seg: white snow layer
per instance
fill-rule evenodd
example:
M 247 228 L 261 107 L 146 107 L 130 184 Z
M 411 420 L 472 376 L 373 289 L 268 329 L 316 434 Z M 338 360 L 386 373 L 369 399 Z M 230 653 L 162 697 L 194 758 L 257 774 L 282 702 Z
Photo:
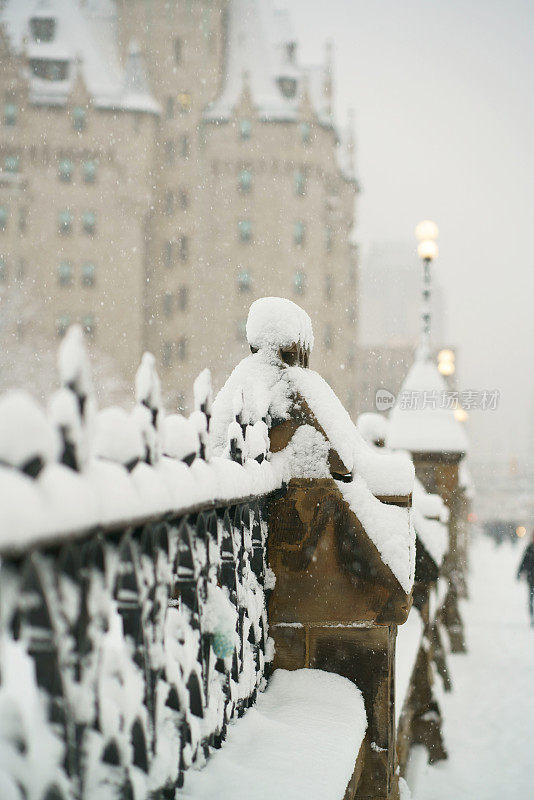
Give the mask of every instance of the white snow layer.
M 461 425 L 455 418 L 453 410 L 439 407 L 440 400 L 448 390 L 445 382 L 432 360 L 417 356 L 403 384 L 397 403 L 390 412 L 387 439 L 387 446 L 392 449 L 402 449 L 414 452 L 429 452 L 466 453 L 468 448 L 467 438 Z M 402 398 L 407 398 L 413 394 L 418 399 L 416 408 L 404 407 Z
M 246 715 L 229 726 L 227 740 L 222 750 L 214 753 L 205 767 L 197 772 L 190 770 L 187 774 L 182 796 L 191 800 L 265 800 L 302 800 L 341 800 L 351 777 L 367 725 L 363 700 L 359 689 L 346 678 L 319 670 L 301 669 L 296 671 L 276 670 L 265 691 Z
M 371 493 L 361 477 L 355 477 L 351 483 L 336 482 L 344 498 L 363 526 L 367 534 L 378 550 L 384 563 L 389 567 L 406 593 L 410 592 L 413 586 L 415 567 L 415 533 L 411 518 L 410 509 L 382 503 Z
M 311 320 L 308 314 L 296 304 L 287 299 L 278 297 L 263 297 L 254 301 L 250 307 L 246 325 L 247 342 L 253 347 L 267 350 L 272 349 L 276 350 L 297 343 L 306 349 L 312 350 L 314 342 Z
M 249 460 L 243 465 L 221 458 L 213 458 L 209 463 L 198 460 L 190 466 L 163 456 L 155 467 L 140 461 L 131 473 L 120 463 L 96 458 L 90 460 L 83 472 L 77 473 L 57 463 L 49 463 L 35 480 L 13 469 L 0 466 L 0 548 L 22 550 L 41 541 L 59 538 L 64 534 L 81 533 L 94 526 L 140 520 L 148 516 L 170 512 L 180 513 L 198 505 L 236 500 L 253 495 L 260 495 L 281 487 L 285 466 L 282 459 L 259 463 Z M 126 452 L 122 450 L 112 454 L 123 457 Z
M 8 0 L 0 11 L 0 20 L 5 26 L 10 45 L 18 53 L 26 53 L 27 57 L 69 61 L 67 80 L 52 81 L 30 76 L 30 101 L 65 106 L 80 72 L 84 84 L 97 107 L 122 109 L 151 113 L 159 113 L 161 109 L 148 90 L 144 89 L 140 74 L 142 67 L 136 51 L 130 48 L 125 70 L 120 64 L 116 9 L 109 3 L 105 11 L 102 4 L 80 2 L 80 0 L 54 0 L 50 12 L 57 22 L 54 38 L 51 42 L 33 42 L 29 29 L 29 21 L 36 11 L 36 0 Z
M 443 559 L 448 548 L 448 531 L 447 524 L 449 517 L 449 511 L 441 497 L 436 494 L 427 493 L 420 481 L 416 479 L 414 484 L 413 501 L 413 520 L 416 532 L 424 547 L 437 565 L 441 566 Z
M 347 412 L 331 388 L 320 375 L 312 370 L 299 367 L 282 367 L 274 362 L 263 349 L 244 359 L 237 365 L 215 399 L 211 429 L 214 452 L 221 453 L 225 449 L 228 426 L 235 418 L 234 398 L 237 392 L 242 391 L 245 406 L 250 414 L 250 423 L 269 416 L 274 420 L 288 419 L 293 399 L 298 394 L 306 400 L 312 412 L 323 429 L 332 447 L 337 451 L 347 470 L 362 475 L 373 493 L 380 496 L 407 495 L 413 490 L 414 466 L 406 455 L 384 453 L 369 446 L 360 435 Z

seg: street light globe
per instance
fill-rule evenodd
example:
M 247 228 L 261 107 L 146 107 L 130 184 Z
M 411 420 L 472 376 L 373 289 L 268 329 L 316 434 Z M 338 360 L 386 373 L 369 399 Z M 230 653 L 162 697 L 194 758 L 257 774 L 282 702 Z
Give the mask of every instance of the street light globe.
M 442 376 L 449 377 L 455 373 L 455 365 L 453 361 L 449 361 L 445 360 L 446 361 L 438 361 L 438 370 Z
M 426 260 L 432 260 L 437 258 L 439 252 L 437 243 L 432 240 L 424 240 L 419 243 L 417 250 L 418 255 L 421 259 Z
M 433 241 L 437 239 L 439 234 L 439 230 L 437 224 L 430 220 L 425 220 L 418 223 L 415 230 L 416 237 L 418 241 L 431 240 Z
M 460 407 L 461 408 L 457 408 L 454 412 L 454 416 L 457 422 L 464 423 L 466 422 L 468 418 L 468 414 L 466 410 L 465 409 Z
M 450 361 L 455 362 L 455 354 L 453 350 L 445 348 L 438 352 L 438 359 L 441 361 Z

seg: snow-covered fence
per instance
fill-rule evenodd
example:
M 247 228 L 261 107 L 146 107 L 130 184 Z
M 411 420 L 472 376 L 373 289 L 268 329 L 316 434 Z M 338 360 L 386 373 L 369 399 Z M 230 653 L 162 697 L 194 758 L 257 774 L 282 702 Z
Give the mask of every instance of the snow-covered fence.
M 253 459 L 230 445 L 227 458 L 210 459 L 208 437 L 211 401 L 209 374 L 203 373 L 195 386 L 195 410 L 188 420 L 175 414 L 164 418 L 153 358 L 145 355 L 136 380 L 136 405 L 131 413 L 115 407 L 95 413 L 87 361 L 79 330 L 72 330 L 62 345 L 59 361 L 62 387 L 53 397 L 47 414 L 23 392 L 0 397 L 0 796 L 4 800 L 48 800 L 174 797 L 189 766 L 202 763 L 224 740 L 228 723 L 253 703 L 273 654 L 267 627 L 266 598 L 271 578 L 265 562 L 266 526 L 264 517 L 269 492 L 281 484 L 272 465 L 265 460 L 267 441 Z M 244 423 L 243 439 L 252 437 Z

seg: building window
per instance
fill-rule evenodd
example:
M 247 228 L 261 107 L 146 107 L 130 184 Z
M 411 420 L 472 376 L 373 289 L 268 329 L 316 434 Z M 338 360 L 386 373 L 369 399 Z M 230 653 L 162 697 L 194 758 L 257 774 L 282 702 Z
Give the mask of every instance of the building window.
M 57 335 L 61 338 L 65 335 L 70 325 L 71 319 L 69 313 L 61 313 L 56 319 L 56 331 Z
M 325 324 L 324 335 L 324 345 L 327 350 L 331 350 L 333 346 L 333 332 L 331 324 Z
M 179 287 L 178 296 L 178 307 L 180 311 L 185 311 L 188 306 L 188 288 L 185 284 Z
M 12 126 L 16 125 L 17 119 L 17 106 L 13 103 L 7 102 L 4 106 L 4 125 L 8 126 Z
M 173 297 L 171 293 L 168 292 L 163 295 L 162 301 L 163 307 L 163 312 L 166 318 L 170 318 L 173 313 Z
M 175 206 L 175 198 L 174 193 L 170 191 L 166 193 L 165 200 L 165 214 L 170 215 L 174 214 Z
M 166 103 L 166 118 L 170 120 L 175 118 L 175 106 L 174 97 L 168 95 Z
M 296 270 L 294 277 L 294 287 L 295 293 L 301 295 L 305 294 L 306 288 L 306 277 L 305 272 L 301 270 Z
M 305 240 L 305 233 L 306 231 L 304 222 L 300 221 L 294 222 L 294 228 L 293 232 L 295 245 L 300 246 L 304 244 Z
M 188 112 L 191 110 L 192 100 L 191 94 L 187 92 L 183 92 L 178 94 L 178 107 L 181 112 Z
M 250 220 L 246 219 L 244 220 L 240 220 L 238 224 L 239 233 L 239 237 L 242 242 L 249 242 L 252 237 L 252 225 Z
M 67 234 L 71 233 L 72 229 L 73 215 L 69 210 L 62 210 L 59 215 L 59 232 L 62 234 Z
M 17 280 L 22 283 L 24 279 L 26 274 L 26 260 L 23 258 L 18 259 Z
M 187 262 L 189 255 L 189 240 L 187 236 L 180 236 L 179 241 L 179 257 L 182 262 Z
M 0 206 L 0 230 L 5 230 L 7 223 L 8 214 L 8 210 L 6 206 Z
M 356 324 L 357 313 L 356 312 L 356 307 L 354 304 L 350 304 L 348 308 L 348 315 L 349 323 L 353 325 Z
M 83 108 L 78 106 L 73 109 L 73 124 L 74 130 L 80 132 L 84 130 L 86 125 L 86 110 Z
M 70 286 L 72 283 L 72 272 L 73 274 L 72 265 L 70 262 L 60 262 L 58 269 L 58 274 L 59 284 L 62 286 Z
M 58 172 L 60 180 L 67 182 L 71 182 L 72 178 L 73 164 L 71 160 L 67 159 L 62 159 L 59 163 Z
M 19 171 L 20 161 L 19 157 L 11 155 L 12 156 L 6 156 L 4 163 L 4 171 L 12 173 L 16 173 Z
M 278 83 L 280 90 L 284 97 L 289 98 L 295 97 L 297 86 L 297 82 L 295 78 L 286 76 L 278 78 Z
M 31 59 L 29 63 L 31 71 L 35 76 L 43 80 L 54 82 L 67 80 L 68 74 L 68 61 L 64 60 L 55 60 L 47 58 L 39 58 L 37 59 Z
M 307 192 L 307 182 L 305 173 L 298 169 L 295 173 L 295 191 L 298 196 L 305 196 Z
M 180 142 L 180 150 L 182 158 L 188 158 L 190 154 L 190 143 L 188 135 L 182 135 Z
M 177 356 L 178 360 L 184 362 L 187 358 L 187 337 L 181 337 L 177 343 Z
M 50 42 L 54 36 L 56 22 L 53 17 L 35 17 L 30 20 L 30 28 L 33 39 L 38 42 Z
M 244 292 L 250 291 L 251 287 L 251 276 L 248 270 L 243 269 L 239 272 L 238 277 L 238 287 L 239 291 Z
M 96 328 L 94 316 L 93 314 L 86 314 L 82 319 L 82 327 L 85 334 L 89 337 L 93 337 L 95 333 L 95 328 Z
M 7 281 L 7 265 L 6 261 L 4 257 L 0 257 L 0 283 L 6 283 Z
M 95 183 L 97 168 L 95 160 L 87 160 L 89 161 L 84 161 L 82 166 L 83 170 L 84 182 L 87 183 Z
M 83 214 L 82 222 L 84 231 L 92 236 L 95 232 L 96 228 L 96 213 L 92 211 L 88 211 Z
M 174 266 L 174 243 L 169 240 L 164 243 L 164 260 L 165 266 L 170 267 Z
M 91 262 L 85 262 L 82 266 L 82 285 L 89 287 L 94 286 L 95 282 L 95 264 Z
M 239 125 L 239 132 L 241 140 L 248 140 L 251 138 L 252 126 L 251 121 L 247 119 L 241 119 Z
M 241 169 L 239 177 L 239 185 L 241 193 L 250 193 L 252 186 L 252 174 L 251 170 L 247 169 Z
M 300 130 L 301 142 L 306 145 L 310 144 L 311 138 L 311 125 L 307 122 L 303 122 L 300 126 Z
M 174 38 L 173 47 L 174 60 L 175 64 L 180 65 L 182 62 L 183 53 L 182 40 L 178 37 Z
M 189 197 L 187 191 L 183 190 L 180 190 L 178 195 L 180 208 L 184 210 L 188 208 L 189 204 Z
M 333 295 L 333 275 L 328 273 L 325 277 L 325 293 L 326 299 L 330 300 Z
M 167 341 L 163 343 L 162 350 L 162 364 L 164 368 L 170 368 L 172 361 L 172 356 L 173 348 L 171 342 Z

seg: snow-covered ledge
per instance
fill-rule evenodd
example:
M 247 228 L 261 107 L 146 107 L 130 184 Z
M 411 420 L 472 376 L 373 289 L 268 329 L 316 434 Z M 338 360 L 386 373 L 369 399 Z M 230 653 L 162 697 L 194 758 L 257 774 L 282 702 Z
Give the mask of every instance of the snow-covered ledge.
M 213 755 L 203 769 L 188 771 L 183 797 L 192 800 L 272 800 L 276 798 L 283 800 L 342 800 L 355 768 L 356 757 L 360 750 L 367 726 L 364 704 L 360 691 L 351 681 L 338 675 L 312 669 L 289 671 L 280 669 L 275 671 L 265 692 L 260 694 L 256 703 L 245 716 L 230 725 L 225 746 Z

